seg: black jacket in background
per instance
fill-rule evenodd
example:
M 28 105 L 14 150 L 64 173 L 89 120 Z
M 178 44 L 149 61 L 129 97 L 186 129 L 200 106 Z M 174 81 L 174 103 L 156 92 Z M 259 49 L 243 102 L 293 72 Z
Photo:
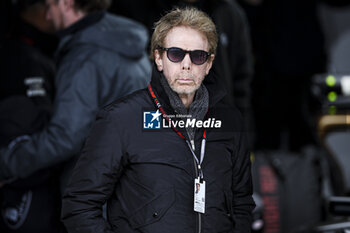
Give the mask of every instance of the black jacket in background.
M 1 43 L 0 48 L 0 146 L 5 147 L 12 141 L 20 137 L 25 140 L 31 135 L 41 130 L 48 124 L 52 112 L 53 84 L 55 72 L 53 60 L 44 54 L 44 50 L 41 49 L 42 41 L 50 37 L 41 32 L 31 25 L 20 21 L 19 25 L 16 25 L 16 33 L 11 34 L 8 38 Z M 0 187 L 0 232 L 12 233 L 33 232 L 45 232 L 56 233 L 60 232 L 62 225 L 59 220 L 60 206 L 60 198 L 58 184 L 58 171 L 55 166 L 50 168 L 42 169 L 23 179 L 18 179 L 11 183 Z
M 6 149 L 0 149 L 0 180 L 15 177 L 25 177 L 40 169 L 66 161 L 78 154 L 88 133 L 99 108 L 133 91 L 145 87 L 150 77 L 151 67 L 145 51 L 147 39 L 147 34 L 142 26 L 124 18 L 114 16 L 110 14 L 99 12 L 98 14 L 102 14 L 99 20 L 82 29 L 66 35 L 61 39 L 57 54 L 58 70 L 55 82 L 56 92 L 54 103 L 53 115 L 47 127 L 42 131 L 31 136 L 30 140 L 18 144 L 10 150 Z M 62 184 L 64 188 L 65 178 L 69 177 L 69 172 L 65 172 Z M 93 15 L 89 15 L 82 20 L 86 21 L 90 17 L 97 17 Z M 67 164 L 68 170 L 72 164 Z
M 26 134 L 32 134 L 40 130 L 48 123 L 52 109 L 52 105 L 54 92 L 54 87 L 53 85 L 55 73 L 55 66 L 53 60 L 44 53 L 40 46 L 42 38 L 49 38 L 44 34 L 30 24 L 20 21 L 17 27 L 16 33 L 10 34 L 0 45 L 0 146 L 7 146 L 9 142 L 19 136 Z
M 108 106 L 99 112 L 78 162 L 74 170 L 63 199 L 62 219 L 69 233 L 100 233 L 105 232 L 136 233 L 172 233 L 177 232 L 190 233 L 199 232 L 199 224 L 203 233 L 235 232 L 250 233 L 251 213 L 253 206 L 250 164 L 249 154 L 246 148 L 245 135 L 242 131 L 241 117 L 238 111 L 223 103 L 224 92 L 219 90 L 214 76 L 208 76 L 206 84 L 209 94 L 209 117 L 222 120 L 223 127 L 219 129 L 208 129 L 205 155 L 202 165 L 206 187 L 206 214 L 199 214 L 193 211 L 194 179 L 197 177 L 194 160 L 186 142 L 171 129 L 157 129 L 151 130 L 143 129 L 143 111 L 157 111 L 148 89 L 140 90 Z M 170 102 L 159 81 L 161 77 L 158 71 L 154 71 L 151 83 L 152 87 L 168 116 L 176 113 L 170 106 Z M 196 154 L 199 150 L 204 129 L 198 129 L 195 136 Z M 107 202 L 108 222 L 102 218 L 102 206 Z

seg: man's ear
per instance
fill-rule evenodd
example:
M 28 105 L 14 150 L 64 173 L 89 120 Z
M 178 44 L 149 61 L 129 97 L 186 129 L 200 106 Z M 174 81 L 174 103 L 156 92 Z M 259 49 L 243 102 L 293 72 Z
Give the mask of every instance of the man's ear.
M 159 50 L 154 50 L 154 57 L 157 68 L 159 72 L 163 71 L 163 63 L 162 56 L 159 52 Z
M 209 58 L 208 58 L 206 70 L 206 75 L 208 75 L 213 63 L 215 56 L 214 54 L 211 54 Z

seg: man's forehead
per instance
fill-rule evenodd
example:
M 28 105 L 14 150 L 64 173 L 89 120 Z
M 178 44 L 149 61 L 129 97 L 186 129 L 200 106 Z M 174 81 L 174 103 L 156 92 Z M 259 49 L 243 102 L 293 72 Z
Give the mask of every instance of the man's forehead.
M 198 30 L 195 29 L 190 27 L 184 26 L 176 26 L 171 29 L 167 34 L 164 41 L 164 45 L 167 47 L 171 46 L 172 47 L 180 47 L 184 49 L 207 49 L 208 47 L 208 42 L 206 36 Z

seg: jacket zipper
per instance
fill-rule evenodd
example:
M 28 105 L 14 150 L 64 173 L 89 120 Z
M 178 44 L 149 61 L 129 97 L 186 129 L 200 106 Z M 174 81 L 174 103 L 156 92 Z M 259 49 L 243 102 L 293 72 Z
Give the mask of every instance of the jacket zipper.
M 197 213 L 198 217 L 197 220 L 198 218 L 198 233 L 201 233 L 202 231 L 201 217 L 201 213 Z M 195 151 L 195 135 L 193 139 L 189 138 L 189 141 L 191 146 L 193 150 L 194 153 Z M 199 177 L 199 174 L 197 166 L 198 166 L 198 165 L 194 158 L 193 159 L 194 165 L 196 178 L 197 177 Z
M 198 213 L 198 221 L 199 219 L 198 228 L 198 232 L 201 233 L 201 213 Z
M 197 213 L 198 217 L 198 233 L 201 233 L 201 227 L 202 229 L 201 222 L 201 213 Z M 197 177 L 199 177 L 199 174 L 197 166 L 198 166 L 194 158 L 193 159 L 194 165 L 196 178 Z M 195 150 L 195 145 L 194 140 L 190 140 L 191 142 L 192 148 L 194 152 Z
M 198 233 L 201 233 L 201 213 L 197 213 L 198 215 Z M 198 178 L 199 174 L 197 167 L 196 161 L 195 161 L 193 157 L 194 164 L 195 172 L 195 173 Z

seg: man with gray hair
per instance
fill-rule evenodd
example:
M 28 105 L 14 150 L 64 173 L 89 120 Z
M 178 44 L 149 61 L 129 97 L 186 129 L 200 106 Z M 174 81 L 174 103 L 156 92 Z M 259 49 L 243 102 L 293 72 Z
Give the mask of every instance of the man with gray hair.
M 152 38 L 151 51 L 154 62 L 152 79 L 148 87 L 113 103 L 100 111 L 67 187 L 63 200 L 62 219 L 69 233 L 93 233 L 106 232 L 141 233 L 151 232 L 155 233 L 180 232 L 187 233 L 250 232 L 251 212 L 254 207 L 252 192 L 249 155 L 239 113 L 234 107 L 227 106 L 223 101 L 225 93 L 218 89 L 216 78 L 210 74 L 218 40 L 215 25 L 205 13 L 194 8 L 173 9 L 157 22 Z M 107 221 L 102 216 L 102 206 L 107 203 Z M 204 86 L 203 79 L 209 79 Z

